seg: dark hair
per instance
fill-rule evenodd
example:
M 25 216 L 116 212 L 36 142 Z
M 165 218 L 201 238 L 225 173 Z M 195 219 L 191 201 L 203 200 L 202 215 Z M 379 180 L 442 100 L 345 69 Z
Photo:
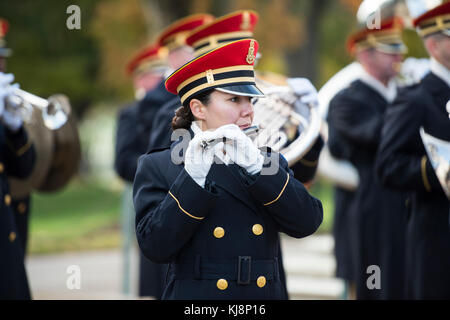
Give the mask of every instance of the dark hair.
M 175 116 L 173 117 L 171 125 L 173 130 L 179 129 L 181 128 L 185 129 L 189 129 L 191 125 L 195 118 L 191 111 L 190 106 L 190 101 L 193 99 L 197 99 L 203 103 L 204 105 L 208 105 L 210 101 L 210 96 L 214 89 L 209 89 L 198 94 L 190 98 L 184 102 L 182 106 L 178 108 L 175 112 Z

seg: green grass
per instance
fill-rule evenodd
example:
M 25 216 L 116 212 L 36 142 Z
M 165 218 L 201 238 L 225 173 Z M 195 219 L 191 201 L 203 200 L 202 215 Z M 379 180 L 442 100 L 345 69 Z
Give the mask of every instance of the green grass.
M 320 200 L 321 200 L 323 208 L 323 221 L 318 231 L 320 233 L 326 233 L 331 232 L 333 223 L 334 211 L 333 185 L 326 181 L 322 179 L 318 178 L 314 183 L 311 189 L 309 190 L 312 195 Z
M 99 185 L 75 180 L 62 191 L 57 193 L 42 194 L 33 194 L 31 211 L 29 253 L 42 253 L 68 251 L 103 248 L 116 247 L 120 245 L 120 226 L 121 193 L 109 190 Z

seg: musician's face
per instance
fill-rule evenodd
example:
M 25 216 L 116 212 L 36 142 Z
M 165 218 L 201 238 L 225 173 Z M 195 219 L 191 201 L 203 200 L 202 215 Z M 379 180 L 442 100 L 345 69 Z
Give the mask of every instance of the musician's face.
M 444 34 L 439 33 L 437 34 L 428 36 L 425 40 L 425 45 L 430 55 L 443 65 L 448 69 L 450 69 L 450 36 Z
M 374 50 L 373 56 L 374 63 L 378 70 L 381 75 L 387 78 L 391 78 L 396 76 L 400 70 L 401 63 L 403 59 L 403 54 L 396 54 L 386 53 Z
M 368 49 L 360 51 L 357 55 L 358 59 L 366 70 L 373 76 L 384 83 L 387 83 L 390 79 L 398 74 L 403 58 L 403 54 L 390 54 L 379 51 L 375 49 Z
M 241 96 L 222 92 L 214 90 L 211 94 L 209 103 L 198 108 L 191 108 L 195 117 L 202 122 L 202 130 L 208 130 L 215 129 L 224 125 L 231 124 L 237 124 L 242 130 L 252 125 L 254 115 L 253 106 L 251 102 L 251 97 Z

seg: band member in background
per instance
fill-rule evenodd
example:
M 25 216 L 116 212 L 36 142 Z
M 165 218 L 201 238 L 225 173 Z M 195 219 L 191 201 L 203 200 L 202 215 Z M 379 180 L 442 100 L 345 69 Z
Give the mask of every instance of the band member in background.
M 450 141 L 450 121 L 449 116 L 450 84 L 450 3 L 446 2 L 425 13 L 414 20 L 414 24 L 431 58 L 430 71 L 420 83 L 401 90 L 386 115 L 377 160 L 377 171 L 384 185 L 410 193 L 410 210 L 407 233 L 407 255 L 406 266 L 408 299 L 450 299 L 450 273 L 450 249 L 449 202 L 437 178 L 420 137 L 419 131 L 422 126 L 425 132 L 439 139 Z
M 149 153 L 140 158 L 133 188 L 138 242 L 143 253 L 153 261 L 170 263 L 167 283 L 163 299 L 284 299 L 278 267 L 279 231 L 297 238 L 308 236 L 316 231 L 322 220 L 322 206 L 320 201 L 311 196 L 300 182 L 294 178 L 283 157 L 269 150 L 262 153 L 242 131 L 252 125 L 253 107 L 250 101 L 251 97 L 263 95 L 255 85 L 253 65 L 258 49 L 258 42 L 249 39 L 232 42 L 199 57 L 174 72 L 166 81 L 167 90 L 180 96 L 184 110 L 179 112 L 173 122 L 174 129 L 179 128 L 190 129 L 189 133 L 193 138 L 184 151 L 182 163 L 172 161 L 178 152 L 171 152 L 182 140 L 174 142 L 170 148 Z M 270 160 L 280 163 L 273 175 L 265 174 L 265 166 Z M 203 145 L 205 141 L 222 141 L 224 137 L 230 139 L 232 144 L 221 142 L 208 146 Z M 226 69 L 234 72 L 222 72 Z
M 401 39 L 402 25 L 397 18 L 381 22 L 381 29 L 363 29 L 349 37 L 348 45 L 350 50 L 363 67 L 365 72 L 347 88 L 339 92 L 330 102 L 328 117 L 330 145 L 339 143 L 346 152 L 335 155 L 339 157 L 347 156 L 349 161 L 356 167 L 359 175 L 359 184 L 348 212 L 351 227 L 350 240 L 354 279 L 357 299 L 402 299 L 404 295 L 404 241 L 406 214 L 405 202 L 406 198 L 403 194 L 382 186 L 374 173 L 374 160 L 380 139 L 383 117 L 389 102 L 393 100 L 396 94 L 396 87 L 393 79 L 398 72 L 402 56 L 406 49 Z M 368 278 L 375 272 L 380 272 L 381 283 L 368 285 Z M 339 138 L 337 143 L 332 141 Z
M 151 127 L 150 123 L 156 109 L 151 105 L 134 102 L 132 105 L 122 109 L 119 114 L 118 121 L 116 138 L 115 169 L 118 175 L 132 184 L 136 170 L 138 157 L 146 152 L 147 139 L 144 138 L 150 133 Z M 127 67 L 127 72 L 132 79 L 135 91 L 136 98 L 141 100 L 145 93 L 154 89 L 164 78 L 164 73 L 168 70 L 167 57 L 167 49 L 158 45 L 151 45 L 140 51 L 130 62 Z
M 19 85 L 11 84 L 14 78 L 13 74 L 7 74 L 0 72 L 0 173 L 2 198 L 0 202 L 0 299 L 31 299 L 24 263 L 24 250 L 16 222 L 16 214 L 12 206 L 12 201 L 9 189 L 8 177 L 12 176 L 23 179 L 29 176 L 33 169 L 36 157 L 34 148 L 25 131 L 21 117 L 10 108 L 18 108 L 10 103 L 7 107 L 6 100 Z M 6 20 L 0 19 L 0 66 L 6 66 L 5 58 L 10 55 L 10 50 L 5 47 L 4 36 L 9 28 Z
M 18 241 L 20 242 L 25 259 L 28 237 L 29 221 L 30 211 L 31 195 L 27 195 L 19 198 L 12 198 L 11 206 L 14 212 L 16 223 L 18 237 Z M 6 46 L 5 36 L 8 30 L 9 26 L 8 22 L 4 19 L 0 19 L 0 72 L 5 73 L 7 68 L 7 60 L 12 54 L 12 50 Z
M 132 76 L 138 100 L 133 106 L 125 109 L 120 113 L 117 130 L 116 145 L 115 170 L 125 181 L 133 182 L 136 171 L 138 157 L 145 153 L 148 149 L 148 138 L 152 130 L 152 121 L 157 110 L 166 102 L 172 99 L 179 99 L 176 95 L 167 92 L 164 85 L 165 75 L 168 70 L 177 68 L 192 58 L 192 49 L 184 44 L 186 32 L 213 19 L 210 15 L 199 14 L 184 18 L 172 24 L 162 31 L 155 45 L 145 48 L 132 59 L 128 66 L 128 72 Z M 139 296 L 161 298 L 166 266 L 151 262 L 141 254 L 139 270 Z

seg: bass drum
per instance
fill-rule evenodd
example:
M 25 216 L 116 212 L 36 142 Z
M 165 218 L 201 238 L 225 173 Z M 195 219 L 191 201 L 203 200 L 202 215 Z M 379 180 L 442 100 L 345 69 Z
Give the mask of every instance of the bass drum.
M 54 148 L 53 157 L 48 171 L 43 183 L 36 188 L 38 191 L 49 192 L 55 191 L 64 187 L 78 170 L 81 157 L 81 152 L 80 141 L 77 127 L 77 123 L 74 114 L 70 113 L 68 120 L 61 128 L 53 131 L 54 141 Z M 49 100 L 56 100 L 64 106 L 70 106 L 68 99 L 65 95 L 58 95 L 49 96 Z

